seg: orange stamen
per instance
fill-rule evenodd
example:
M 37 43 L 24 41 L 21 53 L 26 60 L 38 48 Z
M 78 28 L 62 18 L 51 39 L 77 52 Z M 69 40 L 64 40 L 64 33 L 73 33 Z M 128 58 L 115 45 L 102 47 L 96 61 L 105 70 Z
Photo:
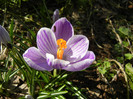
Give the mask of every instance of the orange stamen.
M 62 59 L 63 57 L 64 49 L 66 49 L 67 48 L 66 43 L 66 41 L 62 39 L 58 39 L 57 42 L 58 47 L 57 54 L 57 59 Z

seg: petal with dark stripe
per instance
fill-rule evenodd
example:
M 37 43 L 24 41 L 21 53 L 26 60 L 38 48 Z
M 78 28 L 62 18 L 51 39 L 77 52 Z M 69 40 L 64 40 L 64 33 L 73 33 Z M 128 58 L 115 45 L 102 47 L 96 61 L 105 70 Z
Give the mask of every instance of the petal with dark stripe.
M 63 69 L 69 71 L 79 71 L 83 70 L 87 68 L 92 64 L 95 59 L 95 55 L 92 51 L 88 51 L 84 57 L 80 60 L 76 62 L 73 62 L 66 66 L 61 69 Z
M 46 57 L 46 53 L 49 53 L 54 55 L 55 57 L 57 53 L 57 48 L 56 39 L 54 34 L 51 29 L 47 28 L 42 28 L 38 31 L 37 38 L 37 46 L 40 51 L 44 57 Z
M 61 18 L 57 20 L 53 25 L 51 29 L 52 29 L 52 30 L 55 34 L 57 40 L 62 38 L 63 39 L 66 41 L 75 34 L 74 33 L 73 27 L 69 21 L 65 18 Z
M 47 62 L 45 58 L 41 56 L 41 54 L 38 49 L 34 47 L 29 47 L 31 48 L 27 49 L 23 55 L 23 57 L 27 64 L 31 67 L 37 70 L 43 71 L 44 70 L 51 71 L 53 68 L 47 64 Z
M 68 40 L 67 45 L 67 47 L 64 51 L 64 56 L 63 54 L 64 60 L 66 60 L 72 62 L 72 61 L 76 61 L 82 58 L 82 56 L 83 58 L 86 53 L 88 49 L 89 43 L 89 41 L 85 36 L 81 35 L 76 35 L 72 37 Z

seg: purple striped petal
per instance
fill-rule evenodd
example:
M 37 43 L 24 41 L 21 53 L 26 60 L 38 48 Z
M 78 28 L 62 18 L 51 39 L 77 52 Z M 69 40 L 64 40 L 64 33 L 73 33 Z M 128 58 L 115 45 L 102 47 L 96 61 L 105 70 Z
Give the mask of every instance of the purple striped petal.
M 46 53 L 46 59 L 49 66 L 52 66 L 53 65 L 54 57 L 52 54 Z
M 61 38 L 67 41 L 68 39 L 74 35 L 74 31 L 72 26 L 70 22 L 65 18 L 61 18 L 59 19 L 54 23 L 52 27 L 52 31 L 55 33 L 56 39 L 61 39 Z
M 55 59 L 54 62 L 53 68 L 57 69 L 61 69 L 69 64 L 71 62 L 67 61 L 58 59 Z
M 67 47 L 64 51 L 63 59 L 71 62 L 73 61 L 73 62 L 78 60 L 82 58 L 82 56 L 83 58 L 86 53 L 88 49 L 89 43 L 89 41 L 85 36 L 81 35 L 76 35 L 72 37 L 68 40 L 67 45 Z
M 57 52 L 57 48 L 56 39 L 54 34 L 51 29 L 47 28 L 42 28 L 38 31 L 37 38 L 37 46 L 40 51 L 44 57 L 46 57 L 46 53 L 49 53 L 55 56 L 56 56 Z
M 71 63 L 67 66 L 66 66 L 63 68 L 62 69 L 69 71 L 78 71 L 83 70 L 90 66 L 93 62 L 95 59 L 95 55 L 92 51 L 88 51 L 84 57 L 80 60 L 76 62 L 72 63 Z
M 27 64 L 31 67 L 37 70 L 43 71 L 44 70 L 51 71 L 53 68 L 47 64 L 47 62 L 45 58 L 41 56 L 41 55 L 38 49 L 34 47 L 29 47 L 31 48 L 27 49 L 23 55 L 23 57 Z

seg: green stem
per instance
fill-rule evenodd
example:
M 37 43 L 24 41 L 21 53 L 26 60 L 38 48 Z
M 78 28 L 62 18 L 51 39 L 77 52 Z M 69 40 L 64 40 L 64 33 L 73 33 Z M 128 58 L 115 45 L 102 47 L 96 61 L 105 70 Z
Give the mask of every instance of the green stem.
M 53 72 L 53 76 L 56 77 L 57 75 L 57 69 L 54 69 Z
M 3 81 L 1 71 L 0 72 L 0 81 Z
M 34 98 L 35 88 L 35 77 L 36 71 L 34 70 L 32 70 L 31 82 L 30 87 L 30 93 Z

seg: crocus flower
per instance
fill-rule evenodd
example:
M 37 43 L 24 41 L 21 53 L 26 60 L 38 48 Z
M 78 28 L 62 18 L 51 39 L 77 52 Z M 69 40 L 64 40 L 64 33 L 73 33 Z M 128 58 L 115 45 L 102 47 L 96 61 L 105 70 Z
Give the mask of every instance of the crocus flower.
M 44 70 L 50 71 L 54 69 L 61 69 L 69 71 L 79 71 L 85 69 L 92 64 L 95 59 L 95 55 L 92 51 L 88 51 L 89 41 L 86 36 L 80 35 L 74 35 L 74 31 L 72 26 L 70 22 L 65 18 L 60 18 L 54 23 L 51 29 L 45 27 L 40 29 L 37 34 L 37 48 L 35 47 L 31 47 L 25 51 L 25 52 L 23 55 L 24 60 L 26 61 L 29 66 L 37 70 L 43 71 Z
M 0 25 L 0 45 L 2 43 L 6 45 L 8 42 L 11 42 L 11 40 L 9 35 L 5 28 Z
M 53 14 L 53 22 L 57 21 L 59 18 L 59 11 L 60 10 L 56 9 Z

